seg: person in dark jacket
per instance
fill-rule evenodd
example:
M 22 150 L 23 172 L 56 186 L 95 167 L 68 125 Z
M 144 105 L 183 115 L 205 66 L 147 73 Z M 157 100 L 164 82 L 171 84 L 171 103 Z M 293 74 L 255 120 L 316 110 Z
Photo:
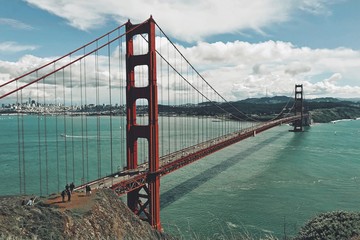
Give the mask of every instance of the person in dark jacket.
M 62 201 L 63 202 L 65 202 L 66 189 L 65 191 L 64 189 L 61 193 Z
M 67 194 L 68 200 L 70 203 L 71 199 L 71 194 L 70 190 L 67 190 L 66 192 Z
M 86 189 L 85 187 L 86 191 L 86 195 L 91 195 L 91 189 L 90 185 L 86 185 Z
M 70 185 L 70 190 L 72 194 L 75 187 L 74 183 L 72 182 Z

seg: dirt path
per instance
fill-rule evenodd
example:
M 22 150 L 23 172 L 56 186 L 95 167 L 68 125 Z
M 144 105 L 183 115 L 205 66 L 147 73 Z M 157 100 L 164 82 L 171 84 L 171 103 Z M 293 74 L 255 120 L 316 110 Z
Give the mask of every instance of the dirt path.
M 71 201 L 67 201 L 67 196 L 65 196 L 65 202 L 62 201 L 62 198 L 60 194 L 57 194 L 56 197 L 49 198 L 45 203 L 53 205 L 57 205 L 61 210 L 62 211 L 73 209 L 91 209 L 92 206 L 94 202 L 93 201 L 94 197 L 96 193 L 96 190 L 94 190 L 91 195 L 86 195 L 85 192 L 75 192 L 75 190 L 71 196 Z

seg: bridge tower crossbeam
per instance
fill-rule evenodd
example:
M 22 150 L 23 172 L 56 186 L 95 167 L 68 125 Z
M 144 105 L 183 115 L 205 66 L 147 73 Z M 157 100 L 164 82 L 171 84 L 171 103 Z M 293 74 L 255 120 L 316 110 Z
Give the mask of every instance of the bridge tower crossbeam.
M 135 189 L 127 194 L 127 203 L 129 208 L 135 213 L 151 224 L 156 230 L 161 230 L 160 217 L 160 175 L 158 174 L 159 166 L 158 107 L 156 65 L 155 32 L 155 21 L 151 18 L 145 23 L 134 25 L 129 21 L 126 25 L 126 76 L 127 80 L 126 87 L 126 95 L 127 129 L 126 133 L 127 141 L 127 169 L 138 169 L 137 142 L 139 138 L 147 139 L 148 145 L 148 158 L 149 170 L 146 177 L 147 183 L 140 188 Z M 146 99 L 148 102 L 148 125 L 138 125 L 136 119 L 136 99 Z M 134 55 L 134 45 L 133 43 L 134 37 L 141 34 L 148 35 L 148 52 L 144 54 Z M 141 87 L 136 87 L 135 66 L 148 66 L 148 81 L 147 86 Z M 141 201 L 143 198 L 145 202 Z

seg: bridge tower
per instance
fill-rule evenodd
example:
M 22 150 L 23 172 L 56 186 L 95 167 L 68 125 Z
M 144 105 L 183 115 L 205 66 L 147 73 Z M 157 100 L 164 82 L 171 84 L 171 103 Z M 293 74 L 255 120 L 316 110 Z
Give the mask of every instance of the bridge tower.
M 304 119 L 303 114 L 304 116 L 303 109 L 304 111 L 303 102 L 303 85 L 301 84 L 296 84 L 295 87 L 295 103 L 294 107 L 295 115 L 301 115 L 300 119 L 296 120 L 294 123 L 294 132 L 302 132 L 303 130 Z
M 126 99 L 127 129 L 126 133 L 127 141 L 127 167 L 129 170 L 138 168 L 137 142 L 139 138 L 147 139 L 148 147 L 148 154 L 149 172 L 147 176 L 147 184 L 127 194 L 127 203 L 129 208 L 143 219 L 147 221 L 157 230 L 161 230 L 160 217 L 160 176 L 156 173 L 159 169 L 159 155 L 158 132 L 158 111 L 156 65 L 155 32 L 155 22 L 151 16 L 148 21 L 144 23 L 135 25 L 129 21 L 126 25 L 126 84 Z M 136 119 L 136 99 L 146 99 L 148 102 L 148 125 L 138 125 Z M 148 52 L 140 55 L 134 55 L 134 46 L 133 41 L 135 36 L 141 34 L 148 36 Z M 135 67 L 145 65 L 148 67 L 148 82 L 147 86 L 137 88 L 135 83 L 138 76 L 135 76 Z

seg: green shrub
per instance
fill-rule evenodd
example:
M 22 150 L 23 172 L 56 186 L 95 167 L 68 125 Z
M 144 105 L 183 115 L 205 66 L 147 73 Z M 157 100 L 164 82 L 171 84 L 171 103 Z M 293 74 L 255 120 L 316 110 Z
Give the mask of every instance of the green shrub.
M 300 230 L 298 235 L 295 239 L 301 240 L 330 239 L 338 240 L 345 239 L 354 239 L 360 235 L 360 213 L 354 212 L 337 211 L 335 212 L 330 212 L 321 214 L 315 217 L 305 224 Z

